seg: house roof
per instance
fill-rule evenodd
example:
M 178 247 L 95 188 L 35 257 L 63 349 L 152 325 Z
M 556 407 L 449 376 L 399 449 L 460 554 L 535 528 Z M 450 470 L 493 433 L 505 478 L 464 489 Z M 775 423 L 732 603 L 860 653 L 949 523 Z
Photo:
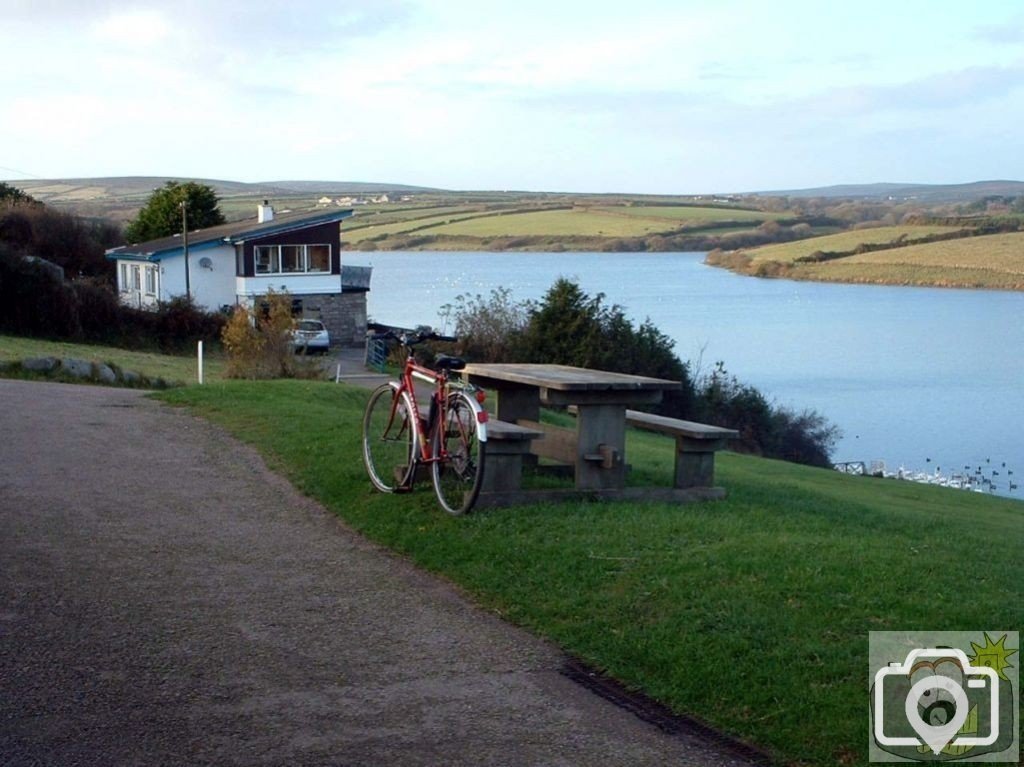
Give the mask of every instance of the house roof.
M 271 221 L 261 223 L 251 219 L 188 232 L 189 252 L 210 247 L 239 244 L 248 239 L 289 232 L 340 221 L 353 215 L 353 209 L 309 212 L 275 215 Z M 108 259 L 132 259 L 153 261 L 184 254 L 181 234 L 171 236 L 110 249 L 105 252 Z

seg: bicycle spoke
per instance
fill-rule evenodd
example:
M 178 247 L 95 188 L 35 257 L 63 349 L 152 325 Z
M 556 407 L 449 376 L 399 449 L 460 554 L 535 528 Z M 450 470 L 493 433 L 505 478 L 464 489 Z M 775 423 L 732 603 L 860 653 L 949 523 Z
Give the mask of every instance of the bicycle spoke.
M 432 466 L 432 477 L 436 494 L 442 507 L 451 514 L 463 514 L 471 509 L 479 493 L 484 465 L 483 445 L 477 439 L 476 412 L 466 395 L 461 393 L 453 393 L 449 397 L 443 423 L 437 425 L 432 442 L 435 460 Z
M 364 464 L 372 484 L 380 491 L 390 493 L 407 486 L 414 470 L 414 458 L 416 454 L 417 436 L 411 420 L 411 404 L 406 393 L 399 393 L 393 385 L 383 385 L 372 393 L 364 415 L 363 426 L 363 454 Z

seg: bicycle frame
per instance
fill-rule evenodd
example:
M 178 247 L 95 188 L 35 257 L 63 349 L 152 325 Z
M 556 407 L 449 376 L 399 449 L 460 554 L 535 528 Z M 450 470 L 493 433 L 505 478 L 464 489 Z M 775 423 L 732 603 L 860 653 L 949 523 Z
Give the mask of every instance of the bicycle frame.
M 454 389 L 477 390 L 472 384 L 454 383 L 446 370 L 434 371 L 417 363 L 410 344 L 409 352 L 398 381 L 391 384 L 395 391 L 391 412 L 392 422 L 402 399 L 401 394 L 407 391 L 412 408 L 411 421 L 417 432 L 420 455 L 412 457 L 417 463 L 426 465 L 446 458 L 445 454 L 434 456 L 431 438 L 435 429 L 446 422 L 448 394 Z M 469 398 L 474 411 L 477 440 L 482 443 L 487 442 L 487 412 L 474 396 Z M 430 413 L 428 418 L 423 417 L 416 395 L 414 378 L 434 386 L 431 396 Z M 410 482 L 415 481 L 415 471 L 412 471 Z

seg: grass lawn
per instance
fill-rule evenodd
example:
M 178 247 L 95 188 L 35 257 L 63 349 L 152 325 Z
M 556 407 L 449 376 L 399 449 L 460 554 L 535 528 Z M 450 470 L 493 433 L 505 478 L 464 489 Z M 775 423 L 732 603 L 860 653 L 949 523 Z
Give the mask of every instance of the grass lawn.
M 20 360 L 33 357 L 70 357 L 101 363 L 113 363 L 125 369 L 136 372 L 151 378 L 162 378 L 169 382 L 190 383 L 197 381 L 197 360 L 195 355 L 176 356 L 157 353 L 129 351 L 114 347 L 42 340 L 30 338 L 0 335 L 0 360 Z M 206 353 L 204 360 L 204 376 L 208 381 L 222 378 L 225 367 L 223 355 Z
M 770 751 L 782 762 L 816 765 L 866 764 L 867 728 L 868 630 L 1017 629 L 1024 620 L 1024 503 L 910 483 L 847 476 L 769 460 L 726 454 L 719 458 L 718 481 L 730 491 L 727 501 L 678 507 L 655 503 L 531 505 L 451 518 L 438 509 L 428 485 L 411 495 L 389 496 L 373 492 L 360 464 L 360 422 L 367 391 L 323 382 L 280 381 L 256 383 L 231 381 L 156 394 L 163 401 L 189 406 L 257 447 L 302 490 L 327 505 L 360 531 L 454 581 L 484 605 L 673 707 Z M 627 451 L 635 472 L 670 484 L 673 442 L 656 434 L 630 433 Z
M 799 258 L 808 256 L 818 251 L 825 252 L 844 252 L 853 251 L 858 245 L 890 243 L 903 236 L 911 240 L 929 235 L 956 231 L 958 227 L 938 226 L 890 226 L 848 231 L 786 243 L 774 244 L 743 251 L 756 262 L 761 261 L 777 261 L 781 263 L 787 263 Z

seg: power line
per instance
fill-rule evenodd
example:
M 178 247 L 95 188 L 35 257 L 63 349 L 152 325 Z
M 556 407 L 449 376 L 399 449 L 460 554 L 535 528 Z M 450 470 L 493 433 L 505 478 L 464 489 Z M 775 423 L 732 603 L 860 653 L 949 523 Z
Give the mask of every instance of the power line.
M 28 176 L 33 178 L 42 180 L 44 177 L 25 171 L 10 167 L 6 166 L 0 165 L 0 170 L 9 171 L 21 175 Z

